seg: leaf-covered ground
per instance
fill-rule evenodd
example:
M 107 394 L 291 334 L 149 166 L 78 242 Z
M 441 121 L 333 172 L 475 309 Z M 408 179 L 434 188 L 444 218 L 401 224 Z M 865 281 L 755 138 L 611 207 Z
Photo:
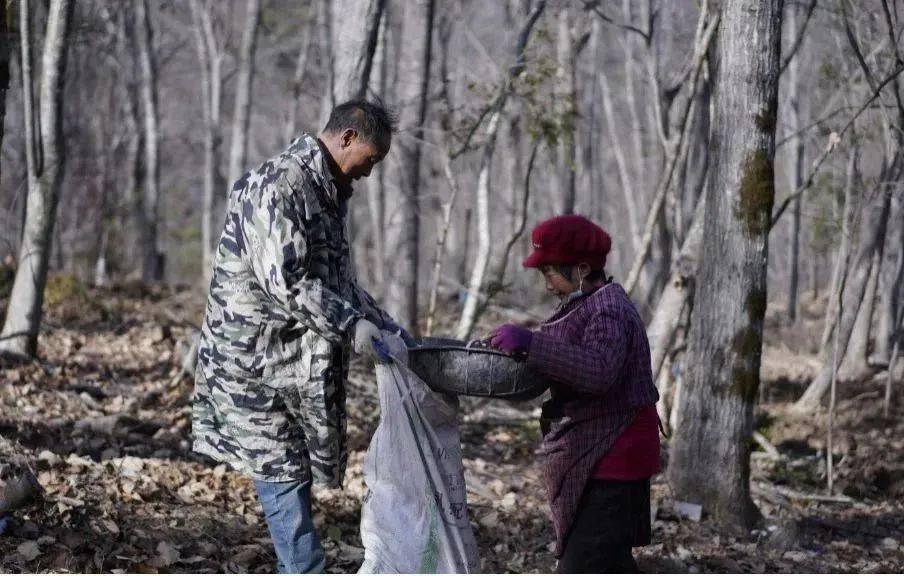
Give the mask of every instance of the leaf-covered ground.
M 60 295 L 49 298 L 48 328 L 41 339 L 42 361 L 22 366 L 0 365 L 0 472 L 8 476 L 17 469 L 32 468 L 46 492 L 42 503 L 0 521 L 0 572 L 273 572 L 275 560 L 252 485 L 247 479 L 189 452 L 191 379 L 178 377 L 180 360 L 199 316 L 200 302 L 184 294 L 136 289 L 98 290 L 58 286 Z M 780 401 L 761 407 L 761 430 L 778 452 L 756 451 L 753 460 L 753 492 L 765 519 L 762 529 L 740 537 L 723 535 L 708 521 L 696 522 L 679 516 L 664 476 L 654 480 L 654 545 L 636 551 L 642 568 L 648 571 L 725 572 L 903 571 L 904 563 L 904 411 L 897 407 L 890 418 L 883 418 L 878 380 L 843 387 L 836 422 L 836 496 L 825 500 L 825 413 L 793 418 Z M 538 437 L 535 405 L 467 401 L 462 404 L 462 435 L 471 516 L 485 572 L 550 572 L 555 566 L 536 449 Z M 360 503 L 365 491 L 361 466 L 368 442 L 380 416 L 372 374 L 362 364 L 353 367 L 349 393 L 350 463 L 344 490 L 315 490 L 315 520 L 327 551 L 329 572 L 355 571 L 363 556 L 358 529 Z M 771 356 L 772 364 L 813 362 L 785 353 Z M 769 384 L 771 392 L 790 385 L 786 379 Z

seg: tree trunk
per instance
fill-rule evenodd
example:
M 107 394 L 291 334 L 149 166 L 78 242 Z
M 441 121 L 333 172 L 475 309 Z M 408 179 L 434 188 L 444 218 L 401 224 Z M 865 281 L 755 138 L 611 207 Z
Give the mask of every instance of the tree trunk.
M 904 304 L 901 300 L 901 292 L 900 287 L 904 286 L 904 199 L 900 192 L 893 197 L 894 224 L 890 228 L 891 238 L 886 252 L 889 259 L 882 290 L 882 299 L 879 316 L 880 320 L 876 343 L 875 357 L 879 364 L 888 364 L 894 343 L 896 330 L 895 319 L 899 317 L 900 309 Z
M 143 245 L 143 236 L 141 231 L 147 228 L 146 220 L 148 216 L 144 209 L 144 203 L 140 191 L 140 184 L 142 177 L 141 152 L 143 145 L 143 137 L 140 125 L 138 97 L 133 86 L 126 86 L 124 91 L 123 100 L 125 109 L 124 116 L 125 131 L 128 137 L 125 153 L 126 180 L 123 187 L 134 230 L 138 231 L 138 239 L 137 244 L 140 249 Z
M 142 253 L 142 281 L 147 282 L 158 282 L 163 279 L 165 255 L 160 248 L 159 227 L 162 216 L 161 212 L 162 200 L 159 190 L 159 140 L 157 96 L 157 70 L 153 49 L 153 35 L 147 0 L 135 0 L 135 36 L 140 74 L 139 86 L 144 115 L 143 132 L 144 172 L 142 208 L 145 226 L 140 230 Z
M 326 125 L 334 105 L 334 90 L 335 76 L 333 36 L 332 30 L 333 26 L 333 15 L 334 9 L 333 0 L 319 0 L 317 4 L 317 12 L 320 23 L 320 32 L 319 36 L 320 44 L 321 65 L 325 71 L 327 88 L 322 92 L 319 125 L 320 129 Z
M 370 270 L 372 285 L 381 295 L 386 289 L 385 255 L 386 235 L 385 231 L 386 186 L 386 163 L 382 162 L 376 166 L 371 177 L 366 180 L 367 191 L 368 213 L 370 220 L 371 238 Z M 374 63 L 377 73 L 377 95 L 385 101 L 387 92 L 389 54 L 389 23 L 391 14 L 388 6 L 380 26 L 381 30 L 380 37 L 374 56 Z
M 329 40 L 325 48 L 328 52 L 330 88 L 326 93 L 321 113 L 321 126 L 325 125 L 334 106 L 353 99 L 362 99 L 366 97 L 374 56 L 380 36 L 381 23 L 388 0 L 334 0 L 322 5 L 321 17 L 330 20 L 323 33 Z M 359 233 L 361 212 L 350 208 L 346 220 L 346 225 L 353 261 L 357 263 Z
M 330 47 L 332 54 L 331 108 L 347 100 L 365 98 L 380 30 L 380 23 L 388 0 L 332 0 L 329 10 L 331 20 L 330 31 Z M 330 110 L 326 110 L 323 118 L 324 124 Z
M 869 372 L 868 359 L 870 334 L 871 336 L 878 287 L 881 271 L 880 266 L 883 259 L 883 251 L 879 250 L 874 254 L 869 267 L 869 276 L 864 298 L 853 329 L 847 351 L 839 369 L 843 371 L 847 379 L 855 379 L 863 377 Z M 879 245 L 884 245 L 884 236 Z
M 692 293 L 693 284 L 696 278 L 702 246 L 705 201 L 701 199 L 696 209 L 692 226 L 683 244 L 671 278 L 661 296 L 647 330 L 648 338 L 650 343 L 653 375 L 655 379 L 660 371 L 673 341 L 681 319 L 681 313 Z
M 712 93 L 711 79 L 708 75 L 701 80 L 695 106 L 698 112 L 694 120 L 689 137 L 692 146 L 687 163 L 684 181 L 686 188 L 683 200 L 684 204 L 681 210 L 681 214 L 693 214 L 704 192 L 709 170 L 710 120 Z M 676 225 L 676 234 L 683 240 L 693 225 L 693 219 L 682 218 Z
M 633 178 L 635 193 L 639 195 L 642 206 L 646 204 L 647 195 L 644 191 L 646 183 L 644 167 L 644 128 L 637 107 L 638 99 L 635 92 L 635 85 L 638 80 L 637 63 L 634 57 L 642 51 L 639 41 L 632 32 L 624 29 L 620 42 L 623 52 L 625 103 L 629 110 L 631 140 L 633 145 L 633 150 L 631 155 L 634 165 L 634 174 Z M 632 16 L 632 0 L 621 0 L 625 23 L 633 24 L 634 20 Z
M 108 256 L 111 230 L 116 220 L 115 207 L 116 203 L 110 198 L 110 176 L 111 152 L 115 152 L 116 144 L 109 137 L 111 125 L 115 125 L 117 120 L 104 114 L 99 114 L 92 120 L 92 127 L 95 132 L 94 136 L 95 152 L 97 160 L 97 168 L 94 176 L 99 198 L 99 216 L 97 224 L 97 254 L 92 278 L 94 286 L 106 286 L 109 282 L 109 263 Z M 105 110 L 110 111 L 110 116 L 116 108 L 115 103 L 119 93 L 117 84 L 111 83 L 104 102 Z
M 630 232 L 630 243 L 636 252 L 641 242 L 641 235 L 637 202 L 637 196 L 626 158 L 624 148 L 623 139 L 619 137 L 610 85 L 603 66 L 600 66 L 598 72 L 598 80 L 601 92 L 607 137 L 615 158 L 619 180 L 627 212 L 624 217 L 628 220 L 628 225 Z
M 202 215 L 202 281 L 206 284 L 212 274 L 214 235 L 214 214 L 216 210 L 216 199 L 223 188 L 221 184 L 222 178 L 219 167 L 220 159 L 220 130 L 222 78 L 221 67 L 222 51 L 217 43 L 209 4 L 202 4 L 201 0 L 192 0 L 190 6 L 193 14 L 195 35 L 201 70 L 203 126 L 204 124 L 203 147 L 204 151 Z
M 6 104 L 6 94 L 9 88 L 10 82 L 10 46 L 12 42 L 12 33 L 9 27 L 10 22 L 7 12 L 7 2 L 0 0 L 0 145 L 2 145 L 4 131 Z M 0 165 L 0 175 L 2 175 L 2 165 Z
M 851 150 L 847 165 L 842 222 L 842 227 L 839 246 L 830 286 L 829 304 L 825 310 L 824 328 L 820 343 L 820 350 L 825 350 L 829 345 L 831 337 L 835 328 L 837 307 L 831 304 L 838 301 L 837 291 L 842 275 L 846 273 L 845 267 L 849 260 L 849 254 L 851 250 L 854 221 L 861 207 L 860 195 L 855 195 L 855 188 L 861 184 L 858 171 L 859 155 L 859 148 L 855 145 Z M 811 273 L 811 281 L 815 275 Z
M 479 303 L 483 297 L 484 282 L 490 259 L 492 237 L 490 219 L 490 176 L 499 124 L 501 120 L 502 111 L 501 106 L 491 113 L 488 121 L 486 137 L 479 170 L 476 191 L 476 199 L 478 223 L 478 244 L 476 257 L 469 281 L 465 303 L 456 332 L 456 338 L 463 340 L 468 339 L 478 318 Z
M 870 264 L 878 248 L 878 244 L 884 237 L 889 214 L 891 195 L 883 190 L 873 191 L 873 197 L 866 208 L 867 215 L 860 224 L 860 243 L 855 258 L 853 259 L 843 295 L 843 315 L 837 320 L 835 330 L 840 331 L 838 341 L 838 357 L 843 358 L 847 350 L 859 312 L 867 290 L 871 268 Z M 835 346 L 823 348 L 822 360 L 823 365 L 818 375 L 794 406 L 795 410 L 801 413 L 810 413 L 817 408 L 830 386 L 833 369 L 831 351 Z M 899 172 L 897 158 L 894 163 L 879 180 L 881 182 Z
M 524 52 L 533 28 L 546 6 L 545 1 L 541 0 L 533 9 L 519 35 L 514 65 L 509 68 L 508 76 L 488 115 L 487 126 L 478 174 L 476 198 L 478 222 L 478 245 L 476 258 L 468 284 L 466 298 L 456 331 L 456 337 L 461 340 L 466 340 L 470 335 L 477 321 L 484 297 L 484 282 L 490 259 L 492 238 L 490 219 L 490 177 L 498 130 L 505 104 L 512 90 L 512 84 L 524 69 Z
M 303 40 L 296 62 L 292 85 L 292 96 L 288 108 L 284 139 L 287 143 L 299 136 L 298 115 L 304 78 L 307 68 L 312 46 L 318 30 L 318 24 L 315 10 L 315 16 L 313 21 L 309 23 L 306 30 L 307 34 Z
M 26 220 L 19 260 L 0 341 L 0 353 L 29 358 L 37 355 L 37 343 L 43 309 L 43 299 L 50 254 L 51 242 L 65 159 L 62 124 L 63 120 L 62 110 L 68 35 L 74 3 L 70 0 L 51 0 L 48 11 L 42 58 L 42 73 L 39 95 L 40 132 L 38 142 L 26 142 L 26 147 L 37 147 L 36 161 L 29 169 Z M 20 15 L 22 31 L 21 42 L 23 53 L 23 82 L 27 94 L 31 82 L 30 43 L 30 8 L 28 0 L 20 0 Z M 26 126 L 31 123 L 30 113 L 26 112 Z
M 681 395 L 677 428 L 671 449 L 669 478 L 677 499 L 700 503 L 723 527 L 746 532 L 759 517 L 749 493 L 750 440 L 753 429 L 753 410 L 759 382 L 763 324 L 767 301 L 766 280 L 769 229 L 774 198 L 774 157 L 783 0 L 724 0 L 715 53 L 715 100 L 712 173 L 706 192 L 703 249 L 691 322 L 686 378 Z
M 235 98 L 235 104 L 231 138 L 227 186 L 230 186 L 239 179 L 245 169 L 249 134 L 251 99 L 255 66 L 254 60 L 257 40 L 257 33 L 260 16 L 260 0 L 248 0 L 240 51 L 238 57 L 238 67 Z M 223 197 L 229 197 L 227 189 Z
M 602 130 L 602 123 L 599 106 L 599 88 L 595 72 L 591 74 L 585 89 L 589 91 L 587 103 L 587 127 L 585 131 L 582 157 L 584 169 L 587 170 L 589 193 L 587 213 L 592 221 L 601 222 L 603 217 L 602 209 L 604 193 L 603 162 L 602 150 L 606 148 L 601 146 L 597 140 Z M 595 68 L 601 60 L 602 32 L 600 18 L 595 18 L 591 24 L 588 50 Z
M 409 40 L 406 47 L 410 48 L 410 56 L 399 60 L 401 100 L 412 104 L 401 111 L 401 123 L 409 134 L 402 134 L 397 138 L 400 151 L 396 174 L 396 179 L 401 196 L 398 202 L 395 221 L 396 225 L 390 228 L 388 242 L 393 259 L 394 269 L 387 286 L 387 310 L 402 325 L 417 331 L 418 292 L 420 272 L 419 267 L 421 174 L 421 155 L 429 98 L 435 0 L 419 0 L 407 4 L 405 15 L 406 36 Z
M 789 321 L 794 322 L 797 316 L 799 285 L 799 265 L 801 214 L 801 198 L 796 198 L 793 203 L 790 235 L 788 273 L 787 313 Z M 801 57 L 791 58 L 788 68 L 788 100 L 789 114 L 788 131 L 795 135 L 801 128 L 800 73 Z M 798 189 L 803 182 L 804 148 L 804 138 L 794 137 L 792 143 L 792 147 L 788 160 L 788 174 L 789 194 Z M 789 14 L 788 31 L 797 31 L 797 7 L 792 5 Z
M 661 220 L 661 214 L 667 194 L 673 185 L 676 168 L 686 162 L 689 148 L 687 137 L 694 106 L 697 101 L 693 96 L 696 92 L 711 42 L 719 25 L 719 16 L 714 17 L 706 24 L 709 13 L 705 9 L 700 16 L 700 25 L 695 43 L 687 99 L 674 118 L 674 128 L 669 131 L 673 134 L 665 142 L 665 163 L 647 215 L 639 247 L 634 256 L 634 261 L 624 283 L 627 294 L 632 294 L 644 269 L 643 265 L 649 253 L 657 226 Z
M 576 165 L 575 122 L 577 107 L 577 84 L 576 61 L 579 52 L 573 29 L 574 24 L 570 5 L 565 4 L 558 14 L 558 29 L 557 50 L 558 66 L 556 88 L 560 131 L 559 136 L 559 196 L 556 213 L 561 214 L 570 214 L 574 212 L 576 199 Z

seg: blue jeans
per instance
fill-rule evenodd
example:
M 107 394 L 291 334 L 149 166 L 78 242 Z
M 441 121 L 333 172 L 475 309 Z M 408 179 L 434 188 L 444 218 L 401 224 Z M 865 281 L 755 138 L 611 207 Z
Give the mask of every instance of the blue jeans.
M 267 482 L 254 480 L 278 559 L 278 569 L 280 573 L 323 573 L 325 566 L 325 553 L 315 532 L 311 509 L 310 482 L 291 481 L 287 482 Z

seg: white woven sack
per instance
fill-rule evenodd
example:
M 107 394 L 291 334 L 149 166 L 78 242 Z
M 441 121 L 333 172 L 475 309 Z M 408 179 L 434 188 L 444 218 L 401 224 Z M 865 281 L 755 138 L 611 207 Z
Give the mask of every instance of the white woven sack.
M 467 511 L 466 492 L 457 419 L 458 399 L 434 393 L 400 361 L 376 367 L 381 409 L 381 420 L 368 449 L 364 466 L 365 480 L 368 490 L 364 500 L 360 529 L 366 553 L 360 573 L 471 573 L 479 570 L 479 558 Z

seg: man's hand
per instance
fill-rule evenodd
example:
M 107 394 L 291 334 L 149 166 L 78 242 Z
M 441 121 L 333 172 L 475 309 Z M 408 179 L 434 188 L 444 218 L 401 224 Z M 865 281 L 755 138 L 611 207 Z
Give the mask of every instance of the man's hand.
M 389 352 L 394 360 L 407 365 L 408 361 L 408 346 L 401 335 L 389 332 L 384 329 L 382 332 L 383 338 L 386 348 Z
M 365 319 L 360 319 L 355 323 L 352 341 L 353 348 L 355 352 L 369 357 L 376 363 L 384 363 L 390 361 L 389 350 L 383 340 L 383 337 L 379 328 L 371 322 Z
M 389 332 L 400 337 L 409 348 L 417 346 L 417 343 L 408 331 L 397 324 L 394 320 L 390 318 L 384 321 L 383 326 L 383 331 Z

